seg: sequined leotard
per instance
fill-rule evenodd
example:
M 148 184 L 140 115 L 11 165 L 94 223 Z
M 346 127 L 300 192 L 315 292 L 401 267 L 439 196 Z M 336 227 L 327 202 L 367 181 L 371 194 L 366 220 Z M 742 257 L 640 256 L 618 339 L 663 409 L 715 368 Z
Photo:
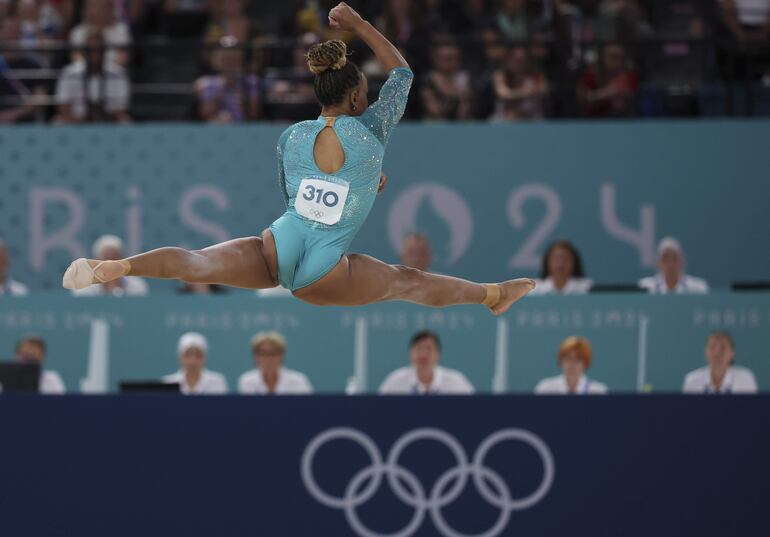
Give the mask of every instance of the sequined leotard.
M 278 261 L 278 278 L 281 285 L 293 291 L 311 284 L 325 275 L 337 264 L 370 212 L 377 193 L 385 148 L 393 130 L 403 114 L 414 74 L 407 68 L 392 69 L 376 100 L 361 116 L 338 116 L 332 127 L 344 150 L 345 162 L 341 169 L 332 174 L 323 173 L 314 162 L 314 146 L 316 137 L 327 125 L 324 117 L 291 125 L 281 136 L 278 145 L 279 178 L 288 210 L 269 227 L 275 238 Z

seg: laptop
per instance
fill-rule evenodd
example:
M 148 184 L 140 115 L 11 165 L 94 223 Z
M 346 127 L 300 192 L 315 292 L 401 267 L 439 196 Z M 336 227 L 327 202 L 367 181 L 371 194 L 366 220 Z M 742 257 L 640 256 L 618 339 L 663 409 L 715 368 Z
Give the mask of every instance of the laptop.
M 148 381 L 139 380 L 139 381 L 132 380 L 130 381 L 121 381 L 119 384 L 119 391 L 123 394 L 180 394 L 180 383 L 167 383 L 154 380 Z
M 0 393 L 24 392 L 29 393 L 37 393 L 39 390 L 40 364 L 32 363 L 6 362 L 0 362 Z

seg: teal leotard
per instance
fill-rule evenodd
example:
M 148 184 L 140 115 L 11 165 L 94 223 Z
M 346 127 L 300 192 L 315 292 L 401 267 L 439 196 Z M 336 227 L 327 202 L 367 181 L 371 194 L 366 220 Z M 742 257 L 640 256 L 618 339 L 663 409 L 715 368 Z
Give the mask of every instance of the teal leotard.
M 385 148 L 393 130 L 403 114 L 414 74 L 407 68 L 392 69 L 376 100 L 361 116 L 339 116 L 332 126 L 345 154 L 344 166 L 332 175 L 321 172 L 315 163 L 314 148 L 316 137 L 327 125 L 324 117 L 291 125 L 281 136 L 278 145 L 279 178 L 287 206 L 286 212 L 269 227 L 275 238 L 278 262 L 278 278 L 281 285 L 293 291 L 311 284 L 325 275 L 337 264 L 370 212 L 377 193 Z

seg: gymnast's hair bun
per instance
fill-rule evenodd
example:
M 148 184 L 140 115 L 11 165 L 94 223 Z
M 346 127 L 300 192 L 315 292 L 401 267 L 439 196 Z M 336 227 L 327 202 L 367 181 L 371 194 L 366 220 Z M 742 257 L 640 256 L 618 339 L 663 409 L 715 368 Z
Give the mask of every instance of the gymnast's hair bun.
M 344 41 L 338 40 L 329 40 L 315 45 L 311 47 L 306 56 L 309 69 L 314 74 L 319 75 L 329 70 L 337 71 L 343 68 L 347 62 L 347 47 Z

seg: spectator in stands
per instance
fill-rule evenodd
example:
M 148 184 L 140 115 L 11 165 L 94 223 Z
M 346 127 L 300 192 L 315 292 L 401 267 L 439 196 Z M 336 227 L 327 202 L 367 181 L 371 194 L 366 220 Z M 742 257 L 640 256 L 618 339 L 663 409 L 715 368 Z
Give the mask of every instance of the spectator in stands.
M 55 371 L 42 369 L 46 359 L 47 347 L 45 340 L 39 336 L 29 335 L 21 338 L 17 343 L 15 349 L 15 354 L 17 362 L 39 364 L 41 368 L 38 391 L 42 394 L 65 394 L 65 386 L 59 374 Z
M 260 82 L 258 75 L 244 73 L 244 52 L 233 38 L 223 38 L 219 49 L 215 50 L 212 57 L 212 64 L 216 74 L 201 77 L 195 83 L 195 92 L 197 97 L 200 118 L 210 123 L 237 123 L 257 119 L 261 116 L 262 104 Z
M 635 0 L 602 0 L 599 5 L 596 37 L 601 40 L 631 40 L 642 37 L 646 37 L 652 35 L 652 29 L 646 19 L 646 14 Z
M 220 42 L 223 37 L 232 37 L 239 42 L 244 43 L 248 41 L 253 32 L 252 23 L 245 14 L 245 5 L 243 0 L 217 0 L 215 3 L 214 19 L 206 31 L 206 42 L 210 44 L 215 45 Z
M 40 9 L 37 0 L 18 0 L 16 4 L 16 14 L 20 22 L 21 29 L 20 44 L 27 48 L 33 48 L 38 47 L 42 44 L 46 37 L 40 23 Z
M 183 295 L 200 295 L 221 294 L 225 293 L 225 288 L 216 284 L 197 283 L 189 282 L 183 282 L 182 285 L 177 292 Z
M 571 294 L 584 294 L 588 292 L 593 284 L 592 279 L 586 278 L 580 253 L 572 243 L 566 240 L 558 240 L 549 245 L 542 259 L 540 279 L 536 280 L 537 284 L 532 293 L 541 295 L 550 294 L 560 295 Z
M 657 251 L 659 271 L 656 275 L 644 278 L 639 281 L 639 286 L 652 294 L 704 294 L 709 292 L 709 287 L 706 281 L 700 278 L 690 276 L 685 273 L 685 257 L 679 241 L 671 237 L 666 237 L 660 241 Z
M 731 334 L 724 331 L 714 331 L 708 337 L 706 342 L 705 355 L 708 366 L 697 369 L 687 374 L 684 381 L 683 393 L 727 394 L 732 393 L 756 393 L 758 389 L 754 375 L 750 370 L 734 365 L 735 359 L 735 344 Z
M 132 41 L 129 26 L 125 23 L 115 19 L 115 0 L 86 0 L 83 22 L 71 30 L 69 39 L 70 45 L 76 51 L 73 55 L 73 61 L 83 58 L 83 49 L 88 43 L 93 44 L 92 35 L 97 34 L 101 39 L 102 44 L 107 48 L 107 53 L 102 55 L 106 70 L 116 65 L 123 67 L 127 66 L 130 59 L 130 51 L 126 48 L 131 46 Z
M 270 103 L 273 109 L 271 119 L 298 119 L 305 116 L 297 115 L 304 110 L 317 112 L 318 107 L 314 91 L 314 76 L 307 68 L 307 61 L 306 56 L 311 46 L 318 42 L 318 35 L 311 33 L 305 33 L 297 38 L 292 54 L 293 64 L 288 72 L 274 72 L 265 76 L 266 101 Z M 300 109 L 295 112 L 287 110 L 289 106 Z
M 529 23 L 527 11 L 527 4 L 526 0 L 502 0 L 497 19 L 498 26 L 500 31 L 505 38 L 512 41 L 524 41 L 528 39 L 529 35 Z
M 40 96 L 45 95 L 46 89 L 39 79 L 31 78 L 23 78 L 17 75 L 15 71 L 28 72 L 41 69 L 42 64 L 37 55 L 19 51 L 12 48 L 21 45 L 21 25 L 19 19 L 13 16 L 0 17 L 0 124 L 9 123 L 30 122 L 35 120 L 42 121 L 44 117 L 44 111 L 41 107 L 36 105 L 39 101 Z M 6 46 L 10 48 L 6 50 L 1 49 Z
M 523 47 L 512 47 L 507 53 L 503 66 L 493 73 L 492 81 L 495 98 L 495 112 L 493 118 L 499 121 L 511 121 L 535 119 L 540 119 L 544 117 L 544 104 L 549 92 L 549 85 L 542 73 L 531 65 L 528 51 Z
M 563 374 L 553 377 L 544 379 L 538 383 L 535 389 L 535 394 L 574 394 L 578 395 L 589 394 L 606 394 L 608 390 L 606 385 L 593 379 L 589 379 L 585 374 L 592 362 L 592 349 L 590 343 L 586 338 L 575 336 L 570 336 L 563 341 L 558 350 L 558 365 Z
M 380 387 L 379 393 L 388 395 L 405 394 L 438 394 L 442 395 L 461 394 L 472 394 L 475 390 L 468 380 L 461 372 L 439 366 L 441 351 L 441 343 L 437 334 L 427 330 L 423 330 L 416 333 L 411 339 L 409 345 L 411 366 L 400 368 L 389 374 Z
M 432 250 L 428 239 L 425 235 L 415 232 L 406 236 L 402 242 L 400 252 L 400 261 L 402 265 L 418 269 L 424 271 L 429 271 L 432 260 Z
M 717 0 L 721 8 L 720 12 L 723 22 L 734 38 L 741 43 L 755 43 L 767 45 L 770 38 L 770 0 Z
M 134 276 L 126 276 L 117 280 L 104 284 L 91 286 L 87 288 L 73 291 L 73 296 L 113 296 L 117 297 L 126 296 L 144 296 L 148 294 L 148 287 L 144 279 Z M 94 258 L 102 261 L 109 260 L 117 260 L 125 258 L 123 241 L 119 237 L 112 235 L 104 235 L 97 240 L 93 246 L 93 252 Z
M 462 60 L 460 48 L 456 44 L 447 42 L 433 47 L 432 54 L 432 69 L 425 75 L 420 92 L 423 108 L 423 118 L 431 120 L 463 120 L 470 119 L 472 114 L 473 93 L 469 74 L 462 66 Z
M 292 395 L 312 393 L 312 387 L 307 377 L 302 373 L 283 367 L 287 347 L 285 338 L 279 333 L 275 331 L 264 331 L 255 334 L 250 343 L 252 353 L 257 367 L 242 374 L 239 379 L 237 391 L 241 394 L 261 394 Z
M 5 242 L 0 239 L 0 295 L 19 296 L 23 296 L 27 294 L 28 290 L 26 286 L 19 282 L 13 279 L 9 276 L 10 262 L 10 257 Z
M 464 5 L 464 16 L 467 30 L 471 32 L 480 31 L 495 24 L 495 19 L 491 12 L 490 8 L 491 0 L 465 0 Z
M 603 46 L 600 55 L 599 65 L 589 68 L 578 83 L 577 94 L 578 99 L 582 106 L 584 115 L 591 117 L 625 117 L 633 115 L 635 95 L 638 87 L 638 77 L 635 69 L 629 65 L 625 50 L 621 45 L 609 43 Z
M 428 34 L 425 30 L 423 15 L 420 4 L 417 0 L 387 0 L 383 15 L 377 20 L 376 25 L 381 32 L 400 50 L 413 70 L 417 72 L 422 71 L 425 64 Z
M 113 122 L 128 123 L 131 119 L 128 112 L 130 100 L 130 83 L 125 70 L 120 66 L 104 60 L 103 40 L 97 32 L 89 36 L 85 44 L 85 58 L 74 62 L 64 68 L 57 81 L 56 98 L 58 115 L 53 120 L 57 123 Z
M 181 393 L 186 395 L 207 395 L 226 394 L 228 390 L 226 379 L 221 373 L 214 372 L 205 368 L 208 351 L 208 341 L 201 333 L 189 332 L 182 335 L 178 341 L 177 350 L 178 359 L 181 367 L 177 372 L 163 377 L 163 381 L 167 383 L 179 383 Z

